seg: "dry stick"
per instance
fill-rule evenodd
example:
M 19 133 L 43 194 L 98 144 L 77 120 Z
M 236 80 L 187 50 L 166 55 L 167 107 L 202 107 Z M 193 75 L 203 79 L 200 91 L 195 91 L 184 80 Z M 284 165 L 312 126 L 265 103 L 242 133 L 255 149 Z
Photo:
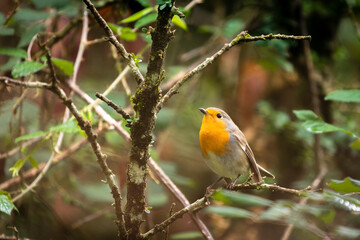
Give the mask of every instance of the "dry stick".
M 91 11 L 99 25 L 103 28 L 108 38 L 110 43 L 113 44 L 122 57 L 126 60 L 128 65 L 133 73 L 138 84 L 139 84 L 144 81 L 144 78 L 139 69 L 136 65 L 134 60 L 131 54 L 128 53 L 123 45 L 119 42 L 114 34 L 110 28 L 91 2 L 90 0 L 83 0 L 83 1 L 87 6 L 90 11 Z
M 221 49 L 210 57 L 205 59 L 204 61 L 189 72 L 181 79 L 175 83 L 165 95 L 161 99 L 157 106 L 157 110 L 158 112 L 169 99 L 171 97 L 178 92 L 179 88 L 189 79 L 194 75 L 209 65 L 215 60 L 223 54 L 232 48 L 232 47 L 241 43 L 254 41 L 265 40 L 277 39 L 306 40 L 310 40 L 312 36 L 297 36 L 291 35 L 275 34 L 271 34 L 258 36 L 254 36 L 249 35 L 245 30 L 236 36 L 230 43 L 226 43 Z
M 172 181 L 162 169 L 158 165 L 150 156 L 148 163 L 150 169 L 156 176 L 165 186 L 178 200 L 184 207 L 190 206 L 190 202 L 177 186 Z M 104 119 L 105 121 L 114 126 L 116 131 L 128 142 L 132 141 L 131 140 L 129 134 L 122 128 L 120 124 L 115 121 L 112 117 L 99 106 L 96 106 L 94 109 L 98 115 Z M 208 240 L 212 240 L 213 238 L 210 232 L 206 226 L 200 218 L 194 213 L 190 212 L 191 217 L 202 233 L 204 237 Z M 94 100 L 84 92 L 76 85 L 69 85 L 70 88 L 87 103 L 91 105 Z

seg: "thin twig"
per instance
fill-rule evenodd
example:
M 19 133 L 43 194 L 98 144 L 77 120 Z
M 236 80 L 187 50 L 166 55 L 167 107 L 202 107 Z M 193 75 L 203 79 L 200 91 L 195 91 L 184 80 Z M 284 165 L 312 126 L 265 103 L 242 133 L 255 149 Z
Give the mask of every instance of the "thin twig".
M 107 105 L 111 107 L 118 113 L 126 120 L 131 119 L 130 115 L 126 112 L 125 112 L 123 108 L 117 105 L 113 102 L 101 94 L 99 93 L 95 93 L 96 97 L 100 99 L 106 103 Z
M 184 216 L 184 214 L 191 212 L 195 212 L 207 206 L 207 203 L 205 198 L 204 197 L 200 199 L 178 211 L 161 223 L 160 224 L 156 224 L 155 227 L 150 230 L 144 234 L 141 236 L 146 239 L 151 237 L 157 233 L 165 229 L 165 228 L 176 220 Z
M 109 39 L 109 42 L 113 44 L 122 57 L 126 60 L 128 65 L 133 73 L 138 84 L 139 84 L 144 81 L 144 78 L 140 71 L 137 67 L 133 58 L 132 59 L 132 55 L 128 53 L 123 45 L 119 42 L 114 34 L 110 28 L 91 2 L 90 0 L 83 0 L 83 1 L 87 6 L 90 11 L 91 11 L 101 28 L 103 28 L 106 34 Z
M 61 30 L 52 35 L 44 44 L 42 44 L 43 47 L 31 57 L 34 59 L 37 59 L 46 54 L 46 52 L 45 47 L 50 48 L 56 43 L 60 40 L 64 38 L 68 33 L 82 21 L 82 17 L 78 17 L 72 20 L 71 20 L 69 24 Z
M 237 191 L 248 190 L 257 189 L 255 190 L 267 189 L 271 191 L 285 193 L 298 196 L 303 197 L 307 195 L 308 190 L 313 189 L 309 187 L 303 190 L 300 190 L 282 187 L 275 184 L 257 183 L 245 183 L 243 184 L 235 185 L 232 190 Z
M 189 72 L 180 80 L 175 83 L 170 89 L 162 98 L 157 105 L 157 111 L 159 111 L 163 106 L 173 95 L 177 93 L 180 87 L 189 79 L 194 75 L 215 61 L 219 57 L 232 48 L 232 47 L 242 43 L 254 41 L 265 40 L 277 39 L 304 40 L 310 40 L 312 36 L 298 36 L 290 35 L 276 34 L 272 34 L 257 36 L 253 36 L 249 35 L 245 30 L 236 36 L 230 43 L 226 43 L 222 48 L 210 57 L 205 59 L 205 60 Z
M 51 86 L 51 84 L 42 82 L 29 82 L 27 81 L 25 82 L 17 80 L 4 76 L 0 76 L 0 81 L 1 79 L 4 83 L 5 84 L 11 86 L 18 86 L 28 88 L 42 88 L 49 89 Z

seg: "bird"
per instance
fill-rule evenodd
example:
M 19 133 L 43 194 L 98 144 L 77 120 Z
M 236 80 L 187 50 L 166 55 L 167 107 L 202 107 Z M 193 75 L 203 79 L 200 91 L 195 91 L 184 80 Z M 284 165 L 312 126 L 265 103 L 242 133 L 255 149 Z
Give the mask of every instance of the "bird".
M 243 133 L 233 121 L 227 113 L 221 109 L 214 107 L 210 107 L 206 109 L 199 108 L 200 112 L 203 113 L 203 118 L 199 134 L 199 138 L 202 155 L 204 156 L 207 166 L 220 177 L 217 181 L 210 185 L 207 189 L 207 193 L 209 193 L 210 189 L 217 183 L 223 179 L 227 182 L 228 188 L 232 189 L 240 176 L 249 174 L 255 183 L 259 183 L 263 182 L 261 173 L 268 177 L 275 178 L 275 176 L 264 168 L 257 164 L 253 153 Z

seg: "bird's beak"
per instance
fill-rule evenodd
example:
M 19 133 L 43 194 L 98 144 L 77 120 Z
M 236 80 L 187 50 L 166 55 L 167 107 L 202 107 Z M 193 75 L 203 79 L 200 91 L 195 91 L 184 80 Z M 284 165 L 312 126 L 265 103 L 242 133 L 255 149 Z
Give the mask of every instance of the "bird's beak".
M 205 116 L 207 113 L 207 111 L 203 108 L 199 108 L 199 109 Z

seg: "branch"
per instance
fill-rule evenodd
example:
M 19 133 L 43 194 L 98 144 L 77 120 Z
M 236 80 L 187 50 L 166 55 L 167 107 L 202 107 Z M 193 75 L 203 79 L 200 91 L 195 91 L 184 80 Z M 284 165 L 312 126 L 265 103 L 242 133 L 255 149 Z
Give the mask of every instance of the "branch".
M 129 114 L 125 112 L 123 108 L 117 105 L 113 102 L 101 94 L 97 92 L 96 94 L 95 94 L 97 98 L 101 99 L 103 101 L 108 105 L 111 107 L 118 113 L 126 120 L 131 119 L 130 115 Z
M 156 224 L 153 228 L 141 236 L 146 239 L 147 239 L 151 237 L 157 233 L 164 230 L 164 229 L 176 220 L 183 217 L 186 213 L 193 212 L 195 212 L 207 206 L 208 206 L 208 204 L 204 196 L 203 198 L 199 199 L 193 203 L 178 211 L 160 224 Z
M 42 82 L 25 82 L 17 80 L 4 76 L 0 76 L 0 81 L 1 81 L 5 82 L 3 83 L 9 86 L 19 86 L 27 88 L 42 88 L 49 89 L 51 86 L 51 84 Z
M 103 28 L 106 34 L 109 39 L 109 42 L 114 45 L 114 46 L 120 54 L 127 62 L 128 65 L 133 73 L 138 84 L 139 84 L 144 81 L 144 78 L 140 71 L 136 65 L 134 59 L 133 61 L 132 55 L 128 53 L 123 45 L 119 42 L 114 34 L 110 28 L 91 2 L 90 0 L 83 0 L 83 1 L 87 6 L 90 11 L 91 11 L 101 28 Z
M 174 84 L 166 94 L 165 94 L 157 105 L 157 111 L 159 111 L 163 106 L 173 95 L 177 93 L 180 87 L 189 79 L 194 75 L 202 70 L 206 67 L 211 64 L 219 57 L 232 48 L 232 47 L 242 43 L 254 41 L 264 40 L 279 39 L 304 40 L 310 40 L 312 36 L 298 36 L 278 34 L 272 34 L 257 36 L 253 36 L 249 35 L 246 31 L 243 31 L 234 38 L 230 43 L 226 43 L 221 49 L 210 57 L 205 59 L 205 60 L 189 72 L 181 79 Z
M 53 35 L 43 44 L 41 49 L 33 55 L 32 59 L 37 59 L 46 54 L 46 52 L 45 48 L 50 48 L 56 43 L 60 40 L 64 38 L 70 31 L 82 21 L 82 18 L 80 17 L 76 17 L 78 18 L 73 19 L 68 25 L 61 30 L 57 32 Z
M 237 191 L 245 190 L 249 190 L 256 189 L 256 190 L 267 189 L 271 191 L 277 192 L 286 193 L 293 195 L 300 196 L 298 197 L 303 197 L 307 195 L 307 191 L 313 188 L 309 187 L 305 188 L 307 189 L 301 190 L 294 189 L 282 187 L 275 184 L 257 183 L 242 183 L 244 184 L 235 185 L 232 190 Z

